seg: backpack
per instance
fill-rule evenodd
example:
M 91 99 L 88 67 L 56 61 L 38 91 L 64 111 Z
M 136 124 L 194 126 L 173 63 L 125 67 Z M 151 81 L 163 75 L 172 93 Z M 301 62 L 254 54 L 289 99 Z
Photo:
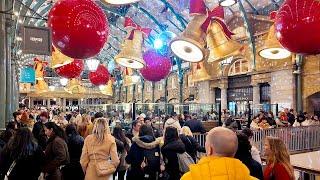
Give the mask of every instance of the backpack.
M 144 173 L 147 174 L 153 174 L 160 171 L 160 148 L 158 145 L 158 147 L 151 149 L 145 149 L 144 152 L 144 159 L 143 163 L 146 165 L 143 168 Z
M 192 157 L 186 152 L 185 152 L 181 154 L 179 153 L 177 153 L 178 161 L 179 165 L 179 169 L 181 173 L 185 173 L 189 171 L 189 166 L 192 164 L 194 164 L 194 161 Z

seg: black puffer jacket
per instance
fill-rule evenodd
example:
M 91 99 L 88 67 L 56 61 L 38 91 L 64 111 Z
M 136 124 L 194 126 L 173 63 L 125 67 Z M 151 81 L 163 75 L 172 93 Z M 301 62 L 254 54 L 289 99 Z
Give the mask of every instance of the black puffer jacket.
M 150 136 L 144 136 L 140 137 L 133 137 L 132 140 L 133 143 L 130 149 L 126 158 L 125 158 L 127 163 L 131 165 L 127 173 L 127 180 L 134 180 L 138 179 L 141 180 L 146 179 L 143 171 L 141 167 L 142 162 L 144 161 L 145 157 L 146 150 L 150 150 L 155 148 L 159 148 L 160 141 L 156 140 L 154 137 Z M 160 156 L 160 151 L 158 152 L 159 156 Z M 160 168 L 160 161 L 159 163 L 159 170 Z M 148 179 L 152 179 L 154 178 L 150 178 Z
M 185 146 L 183 142 L 179 139 L 179 140 L 167 143 L 168 144 L 164 144 L 161 151 L 164 159 L 166 172 L 169 174 L 170 178 L 169 180 L 178 180 L 181 178 L 181 174 L 179 172 L 179 166 L 177 154 L 178 153 L 182 154 L 182 153 L 186 152 Z
M 185 146 L 186 152 L 193 158 L 194 162 L 196 162 L 197 152 L 201 152 L 204 153 L 206 152 L 204 147 L 201 147 L 199 143 L 197 141 L 193 136 L 188 136 L 181 134 L 180 137 Z

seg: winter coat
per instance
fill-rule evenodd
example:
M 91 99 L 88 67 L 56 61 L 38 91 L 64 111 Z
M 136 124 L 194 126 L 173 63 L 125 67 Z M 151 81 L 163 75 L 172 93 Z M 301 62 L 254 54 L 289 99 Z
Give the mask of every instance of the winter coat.
M 213 180 L 211 179 L 218 180 L 225 180 L 229 179 L 240 180 L 253 180 L 257 178 L 255 178 L 250 176 L 250 172 L 248 168 L 239 160 L 234 158 L 222 157 L 214 157 L 210 156 L 212 157 L 203 157 L 197 164 L 191 165 L 190 166 L 190 171 L 186 173 L 182 176 L 181 180 Z
M 204 153 L 206 152 L 204 147 L 201 147 L 199 143 L 197 141 L 193 136 L 187 136 L 182 134 L 181 133 L 180 138 L 184 144 L 185 146 L 186 152 L 193 158 L 194 162 L 196 162 L 197 156 L 197 152 L 201 152 Z
M 92 134 L 87 136 L 84 142 L 84 144 L 81 157 L 80 159 L 80 163 L 85 173 L 85 180 L 104 180 L 108 179 L 111 174 L 106 176 L 98 176 L 96 170 L 96 163 L 98 163 L 104 161 L 108 161 L 111 156 L 111 160 L 110 162 L 115 168 L 117 167 L 119 163 L 119 159 L 117 153 L 117 149 L 115 141 L 115 138 L 110 134 L 106 132 L 104 135 L 104 141 L 101 143 L 99 143 L 96 137 Z
M 261 164 L 253 159 L 251 158 L 253 157 L 246 157 L 248 158 L 244 158 L 240 161 L 246 165 L 250 172 L 250 175 L 258 179 L 262 180 L 263 178 L 263 173 Z
M 145 150 L 150 150 L 155 148 L 159 146 L 160 142 L 160 141 L 151 136 L 144 136 L 140 137 L 133 137 L 132 142 L 133 143 L 130 149 L 126 158 L 125 159 L 128 164 L 130 164 L 130 168 L 128 169 L 127 176 L 127 180 L 129 180 L 133 179 L 133 180 L 137 179 L 141 180 L 145 179 L 143 169 L 142 171 L 141 165 L 145 158 Z M 160 162 L 159 164 L 159 170 L 160 168 Z M 160 156 L 160 151 L 158 155 Z
M 48 141 L 47 148 L 46 146 L 45 153 L 45 163 L 43 168 L 43 172 L 47 173 L 46 179 L 49 180 L 60 180 L 62 179 L 61 170 L 60 172 L 61 167 L 69 163 L 70 159 L 69 157 L 68 148 L 66 142 L 61 138 L 57 136 L 53 137 L 51 137 Z
M 185 152 L 186 152 L 185 146 L 183 142 L 180 139 L 178 140 L 164 144 L 161 150 L 164 159 L 165 165 L 165 169 L 168 174 L 169 174 L 170 178 L 170 180 L 179 180 L 181 176 L 179 168 L 177 153 L 181 154 Z
M 43 167 L 44 159 L 44 154 L 40 146 L 36 145 L 38 146 L 34 152 L 29 156 L 25 158 L 15 159 L 11 157 L 10 152 L 7 152 L 3 151 L 0 156 L 0 175 L 1 173 L 0 179 L 4 179 L 4 176 L 7 172 L 14 160 L 15 162 L 16 160 L 16 164 L 11 173 L 9 177 L 9 180 L 23 180 L 21 179 L 30 180 L 38 180 L 39 174 L 40 176 L 42 165 Z
M 84 174 L 82 168 L 80 164 L 80 158 L 82 151 L 82 150 L 84 143 L 84 139 L 78 134 L 70 134 L 67 139 L 68 150 L 70 157 L 70 163 L 65 166 L 62 173 L 64 179 L 80 180 L 84 179 Z
M 251 150 L 251 154 L 252 158 L 260 164 L 262 164 L 260 153 L 260 151 L 254 146 L 252 146 Z
M 191 119 L 193 120 L 189 120 L 185 122 L 184 126 L 188 126 L 192 132 L 193 133 L 206 133 L 206 130 L 205 130 L 201 121 L 196 119 Z
M 180 120 L 176 120 L 172 118 L 170 118 L 165 122 L 164 126 L 164 130 L 168 127 L 173 127 L 177 128 L 178 132 L 180 132 L 181 128 L 179 121 Z
M 264 180 L 273 180 L 271 179 L 280 180 L 288 180 L 292 179 L 287 171 L 283 165 L 279 163 L 276 163 L 273 168 L 273 170 L 270 164 L 267 165 L 264 170 Z
M 45 136 L 44 125 L 41 121 L 39 121 L 35 123 L 33 128 L 32 132 L 34 136 L 37 140 L 39 145 L 40 145 L 41 148 L 45 150 L 47 145 L 47 141 L 48 139 L 46 135 Z
M 117 148 L 118 155 L 120 162 L 120 164 L 118 166 L 117 171 L 123 171 L 127 170 L 129 166 L 126 162 L 125 159 L 128 153 L 126 149 L 125 148 L 124 144 L 121 140 L 115 139 Z M 128 143 L 130 147 L 131 145 L 130 139 L 126 138 L 127 143 Z

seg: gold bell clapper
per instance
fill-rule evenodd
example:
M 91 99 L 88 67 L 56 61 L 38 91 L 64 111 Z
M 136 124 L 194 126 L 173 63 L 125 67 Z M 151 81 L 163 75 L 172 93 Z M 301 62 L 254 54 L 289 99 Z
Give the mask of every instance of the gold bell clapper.
M 112 80 L 109 80 L 107 84 L 108 85 L 100 86 L 99 85 L 100 92 L 105 95 L 109 96 L 113 96 L 113 92 L 112 85 L 113 84 Z
M 209 53 L 208 62 L 212 62 L 220 60 L 236 54 L 240 52 L 240 50 L 242 47 L 242 45 L 228 37 L 225 33 L 223 29 L 223 28 L 218 21 L 212 20 L 208 28 L 206 37 L 208 49 L 209 49 Z
M 143 59 L 142 51 L 143 39 L 143 34 L 141 31 L 137 30 L 133 30 L 133 36 L 132 40 L 126 38 L 122 46 L 121 52 L 117 55 L 115 57 L 115 61 L 122 66 L 134 69 L 140 69 L 144 67 L 145 66 L 145 62 Z
M 199 82 L 209 80 L 211 79 L 211 77 L 208 72 L 209 69 L 205 67 L 205 63 L 203 60 L 202 62 L 194 63 L 192 65 L 192 74 L 191 78 L 192 82 Z
M 72 78 L 74 79 L 69 80 L 69 81 L 66 88 L 65 87 L 65 91 L 66 91 L 71 94 L 82 94 L 86 92 L 85 88 L 81 85 L 78 79 Z
M 58 67 L 60 67 L 73 62 L 73 58 L 71 58 L 67 56 L 60 52 L 57 48 L 53 47 L 51 62 L 51 68 L 54 69 Z
M 35 87 L 35 93 L 39 93 L 37 94 L 48 92 L 49 88 L 47 83 L 43 80 L 37 80 Z
M 194 17 L 189 23 L 186 28 L 182 33 L 181 35 L 174 39 L 172 41 L 170 45 L 171 49 L 174 54 L 180 58 L 185 61 L 192 62 L 198 62 L 203 60 L 205 55 L 205 33 L 202 29 L 201 27 L 202 25 L 205 21 L 207 17 L 206 15 L 195 15 Z
M 275 31 L 275 27 L 276 26 L 272 25 L 269 30 L 267 38 L 264 43 L 264 45 L 263 47 L 259 49 L 259 55 L 264 58 L 267 59 L 277 60 L 278 59 L 283 59 L 287 58 L 291 56 L 291 52 L 290 52 L 282 47 L 280 43 L 276 37 Z

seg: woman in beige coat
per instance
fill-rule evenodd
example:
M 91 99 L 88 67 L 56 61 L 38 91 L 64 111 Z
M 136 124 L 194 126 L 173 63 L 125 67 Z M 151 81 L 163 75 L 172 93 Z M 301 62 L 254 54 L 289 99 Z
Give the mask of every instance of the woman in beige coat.
M 82 167 L 85 174 L 85 180 L 104 180 L 108 179 L 112 174 L 104 176 L 98 176 L 96 169 L 96 163 L 104 161 L 109 161 L 116 169 L 119 163 L 119 160 L 116 147 L 115 138 L 111 135 L 107 120 L 103 118 L 98 118 L 95 122 L 93 130 L 93 134 L 86 137 L 84 144 L 80 161 Z M 111 161 L 109 160 L 111 156 Z

